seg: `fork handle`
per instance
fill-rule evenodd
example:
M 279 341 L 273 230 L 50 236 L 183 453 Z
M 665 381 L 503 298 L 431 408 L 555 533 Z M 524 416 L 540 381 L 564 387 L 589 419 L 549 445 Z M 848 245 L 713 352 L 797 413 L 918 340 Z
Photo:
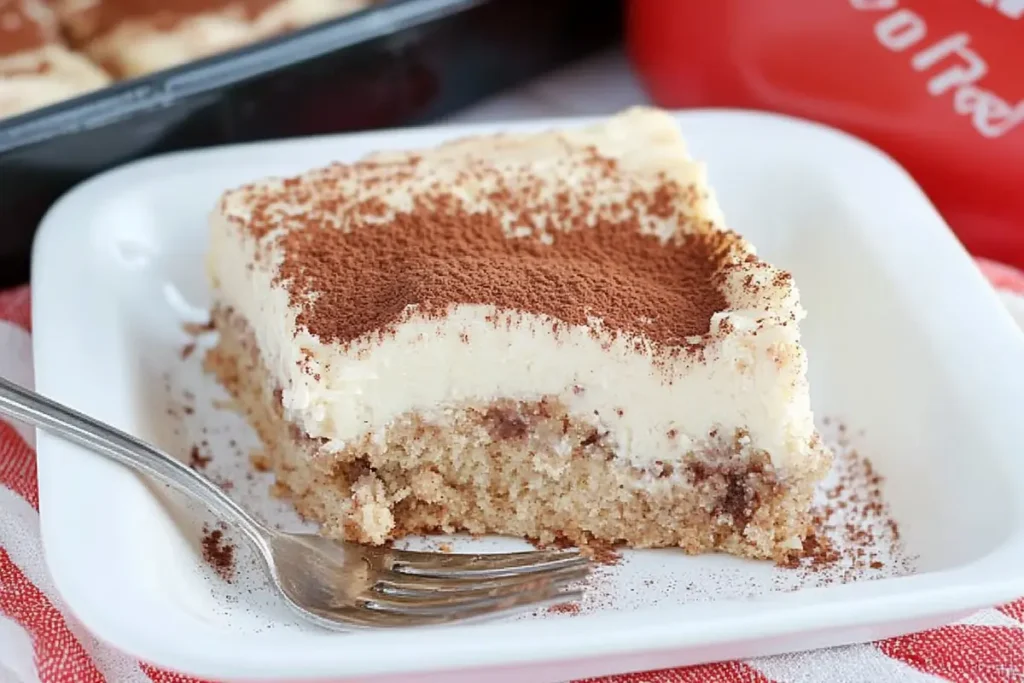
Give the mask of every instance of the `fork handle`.
M 264 544 L 269 530 L 231 499 L 214 483 L 177 459 L 137 438 L 0 377 L 0 413 L 42 429 L 174 487 L 200 500 L 223 521 L 236 523 L 255 543 Z

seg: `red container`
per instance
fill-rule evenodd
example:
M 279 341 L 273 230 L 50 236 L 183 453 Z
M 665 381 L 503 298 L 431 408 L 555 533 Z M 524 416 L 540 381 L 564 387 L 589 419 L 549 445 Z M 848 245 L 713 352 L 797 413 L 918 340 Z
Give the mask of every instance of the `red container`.
M 1024 268 L 1024 0 L 718 0 L 703 2 L 672 0 L 630 0 L 627 13 L 627 40 L 634 65 L 654 101 L 664 107 L 729 106 L 784 112 L 830 124 L 868 140 L 891 154 L 916 178 L 971 252 Z

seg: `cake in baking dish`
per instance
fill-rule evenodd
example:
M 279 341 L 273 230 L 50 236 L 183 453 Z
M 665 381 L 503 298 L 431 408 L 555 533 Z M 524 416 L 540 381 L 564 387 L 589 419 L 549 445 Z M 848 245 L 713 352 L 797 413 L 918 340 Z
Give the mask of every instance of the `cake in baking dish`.
M 581 544 L 612 543 L 638 547 L 679 546 L 688 552 L 721 551 L 756 558 L 783 558 L 800 547 L 808 527 L 811 496 L 832 459 L 813 425 L 799 323 L 804 315 L 792 275 L 761 260 L 745 239 L 726 229 L 702 165 L 692 159 L 672 115 L 636 107 L 601 122 L 571 129 L 471 137 L 416 151 L 385 152 L 289 178 L 260 181 L 224 194 L 211 218 L 208 264 L 219 341 L 206 360 L 261 434 L 279 487 L 327 535 L 377 545 L 408 534 L 461 530 Z
M 128 78 L 164 69 L 347 14 L 368 6 L 372 0 L 53 0 L 63 24 L 75 45 L 117 77 Z
M 41 0 L 0 0 L 0 119 L 48 105 L 107 85 L 111 80 L 103 71 L 86 59 L 68 49 L 63 42 L 56 17 L 47 4 Z

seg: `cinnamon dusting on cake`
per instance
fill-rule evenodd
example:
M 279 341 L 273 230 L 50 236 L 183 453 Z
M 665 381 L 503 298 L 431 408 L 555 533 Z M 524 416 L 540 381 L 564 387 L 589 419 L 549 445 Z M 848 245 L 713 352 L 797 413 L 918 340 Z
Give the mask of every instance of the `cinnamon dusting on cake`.
M 582 166 L 583 180 L 570 188 L 551 187 L 553 180 L 534 177 L 528 164 L 511 171 L 483 158 L 460 161 L 477 183 L 495 188 L 481 199 L 486 207 L 472 206 L 449 188 L 430 182 L 429 170 L 410 157 L 333 166 L 319 173 L 241 190 L 252 210 L 243 228 L 260 241 L 282 226 L 288 228 L 274 235 L 284 256 L 276 276 L 300 311 L 296 322 L 325 342 L 347 343 L 371 334 L 386 337 L 396 325 L 412 317 L 443 317 L 457 304 L 487 305 L 507 314 L 493 320 L 494 325 L 516 326 L 519 312 L 550 317 L 553 323 L 587 327 L 597 317 L 606 331 L 643 337 L 656 345 L 679 346 L 709 333 L 711 316 L 727 306 L 721 287 L 723 267 L 741 240 L 733 233 L 718 229 L 679 231 L 667 240 L 643 228 L 652 219 L 685 223 L 691 201 L 685 188 L 664 176 L 653 188 L 635 186 L 614 159 L 603 158 L 593 150 L 571 163 Z M 343 189 L 355 180 L 364 185 L 372 179 L 400 190 L 405 182 L 416 181 L 408 206 L 399 211 L 376 197 L 356 202 Z M 620 178 L 628 191 L 622 204 L 602 205 L 592 177 L 598 173 Z M 293 207 L 283 216 L 281 206 Z

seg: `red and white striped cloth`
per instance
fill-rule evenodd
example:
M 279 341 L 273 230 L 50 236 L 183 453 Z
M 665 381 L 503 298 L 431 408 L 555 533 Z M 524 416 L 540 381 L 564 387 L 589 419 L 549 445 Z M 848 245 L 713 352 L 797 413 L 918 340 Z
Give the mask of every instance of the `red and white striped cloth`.
M 97 641 L 69 616 L 47 573 L 40 546 L 33 430 L 0 420 L 0 683 L 89 683 L 105 681 L 127 682 L 190 683 L 193 679 L 140 663 Z M 1024 599 L 1006 606 L 984 610 L 965 621 L 923 633 L 875 643 L 752 660 L 612 677 L 599 683 L 795 683 L 799 682 L 900 683 L 1019 683 L 1024 682 Z M 32 382 L 30 296 L 27 288 L 0 293 L 0 374 L 29 386 Z M 1024 273 L 984 261 L 979 265 L 1003 293 L 1024 295 Z

